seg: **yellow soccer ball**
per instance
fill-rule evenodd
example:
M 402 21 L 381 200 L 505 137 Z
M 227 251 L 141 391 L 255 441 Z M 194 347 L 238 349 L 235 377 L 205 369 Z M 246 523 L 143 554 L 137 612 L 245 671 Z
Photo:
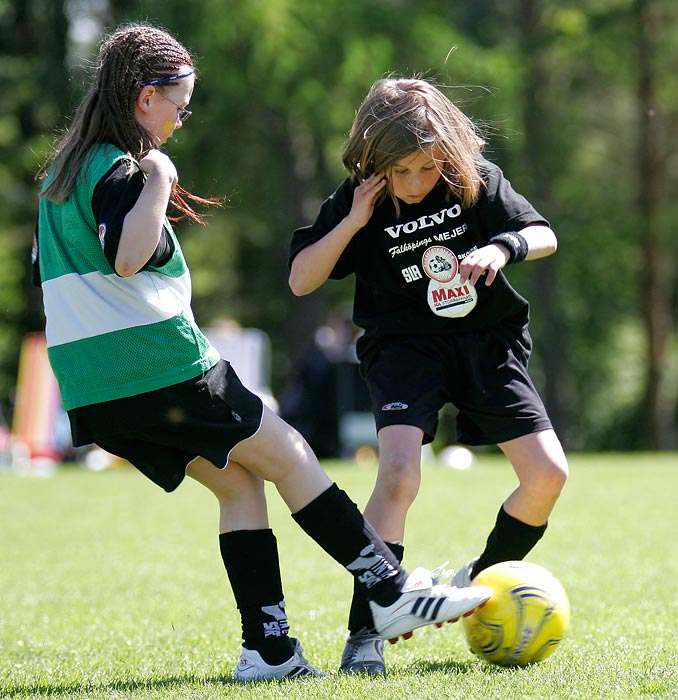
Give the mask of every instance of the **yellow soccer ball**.
M 522 561 L 510 561 L 496 564 L 480 572 L 473 581 L 473 585 L 483 585 L 492 588 L 494 593 L 484 606 L 475 610 L 473 614 L 462 619 L 466 638 L 473 652 L 485 661 L 502 666 L 523 666 L 543 660 L 552 654 L 566 633 L 570 619 L 570 604 L 565 590 L 556 577 L 544 568 L 536 564 Z

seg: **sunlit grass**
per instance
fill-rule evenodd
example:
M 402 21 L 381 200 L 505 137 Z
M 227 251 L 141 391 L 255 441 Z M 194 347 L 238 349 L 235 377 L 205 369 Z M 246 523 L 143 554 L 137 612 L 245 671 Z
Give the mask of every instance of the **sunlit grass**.
M 128 467 L 95 474 L 72 466 L 45 480 L 0 473 L 0 696 L 4 698 L 264 698 L 517 698 L 678 698 L 678 546 L 675 495 L 678 491 L 678 456 L 674 455 L 571 456 L 571 477 L 544 538 L 529 558 L 556 573 L 568 591 L 573 610 L 569 634 L 555 654 L 542 664 L 519 670 L 498 669 L 478 661 L 466 649 L 461 624 L 417 631 L 411 641 L 387 647 L 388 677 L 381 679 L 348 678 L 335 673 L 344 641 L 351 578 L 300 531 L 273 490 L 270 494 L 271 521 L 278 538 L 292 632 L 302 640 L 309 660 L 331 674 L 327 678 L 241 687 L 230 680 L 239 653 L 240 633 L 238 616 L 218 552 L 216 501 L 190 480 L 169 496 Z M 468 472 L 427 466 L 420 494 L 409 518 L 405 566 L 410 569 L 420 564 L 432 567 L 448 560 L 454 568 L 481 549 L 501 501 L 515 483 L 510 469 L 500 456 L 483 456 Z M 332 477 L 364 506 L 375 472 L 346 463 L 327 464 Z

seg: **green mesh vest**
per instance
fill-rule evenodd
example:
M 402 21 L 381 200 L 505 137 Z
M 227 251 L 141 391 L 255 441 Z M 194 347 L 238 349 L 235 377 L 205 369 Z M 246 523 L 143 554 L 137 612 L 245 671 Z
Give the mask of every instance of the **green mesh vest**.
M 164 265 L 147 269 L 129 277 L 119 277 L 107 261 L 100 241 L 105 235 L 105 222 L 96 222 L 90 205 L 96 184 L 116 162 L 131 157 L 111 145 L 98 145 L 91 150 L 86 164 L 69 198 L 59 205 L 41 196 L 39 204 L 38 253 L 46 320 L 46 334 L 49 359 L 59 384 L 65 409 L 139 394 L 168 386 L 199 375 L 217 363 L 219 356 L 195 323 L 190 305 L 191 293 L 190 275 L 179 243 L 169 223 L 165 222 L 175 245 L 173 257 Z

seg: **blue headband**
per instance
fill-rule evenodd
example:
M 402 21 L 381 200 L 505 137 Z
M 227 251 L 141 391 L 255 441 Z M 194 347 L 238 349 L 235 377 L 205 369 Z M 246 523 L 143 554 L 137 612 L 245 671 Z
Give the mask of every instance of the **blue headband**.
M 194 74 L 194 70 L 190 70 L 189 72 L 182 74 L 178 74 L 152 80 L 144 84 L 143 86 L 150 86 L 176 81 Z

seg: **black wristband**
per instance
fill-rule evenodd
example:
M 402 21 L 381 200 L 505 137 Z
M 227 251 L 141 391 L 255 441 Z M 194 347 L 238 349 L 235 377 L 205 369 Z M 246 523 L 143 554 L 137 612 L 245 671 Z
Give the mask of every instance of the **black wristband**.
M 505 247 L 509 252 L 509 257 L 507 264 L 522 262 L 527 256 L 529 248 L 527 241 L 519 232 L 505 232 L 491 238 L 489 241 L 490 244 L 499 244 Z

